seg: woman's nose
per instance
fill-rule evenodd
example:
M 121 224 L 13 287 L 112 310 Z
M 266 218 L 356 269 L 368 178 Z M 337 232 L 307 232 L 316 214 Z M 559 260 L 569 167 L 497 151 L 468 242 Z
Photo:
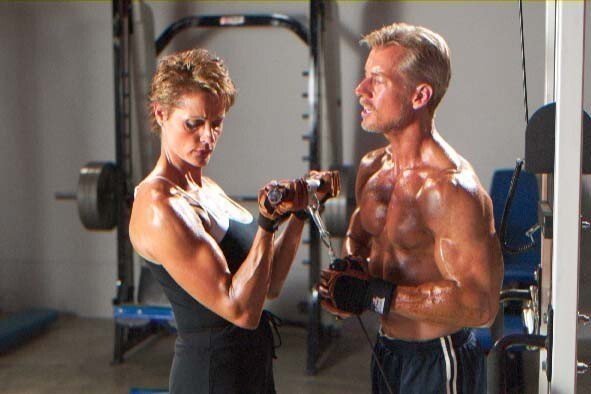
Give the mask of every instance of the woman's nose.
M 215 141 L 215 137 L 213 131 L 213 130 L 210 125 L 205 125 L 201 130 L 199 134 L 199 142 L 202 144 L 207 144 L 208 146 L 212 145 Z

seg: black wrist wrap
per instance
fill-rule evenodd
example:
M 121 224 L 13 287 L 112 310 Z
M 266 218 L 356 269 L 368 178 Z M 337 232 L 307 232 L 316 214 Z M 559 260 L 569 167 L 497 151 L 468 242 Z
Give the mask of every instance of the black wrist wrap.
M 336 307 L 343 311 L 355 314 L 360 314 L 365 310 L 371 310 L 381 315 L 385 314 L 389 312 L 394 290 L 396 285 L 390 282 L 384 281 L 380 279 L 372 279 L 368 281 L 351 276 L 343 275 L 336 280 L 333 293 L 333 300 Z
M 271 233 L 276 231 L 279 225 L 279 220 L 275 220 L 268 218 L 261 214 L 259 214 L 258 219 L 258 226 L 260 227 L 264 230 Z
M 372 310 L 381 315 L 389 313 L 394 291 L 396 287 L 394 283 L 385 281 L 380 279 L 371 279 L 368 284 L 368 288 L 366 294 L 366 308 Z
M 369 282 L 352 276 L 343 275 L 337 278 L 334 286 L 333 299 L 335 306 L 340 310 L 356 314 L 361 314 L 366 308 L 366 295 Z
M 308 212 L 304 209 L 302 210 L 295 211 L 293 214 L 299 219 L 302 220 L 307 220 L 308 218 Z

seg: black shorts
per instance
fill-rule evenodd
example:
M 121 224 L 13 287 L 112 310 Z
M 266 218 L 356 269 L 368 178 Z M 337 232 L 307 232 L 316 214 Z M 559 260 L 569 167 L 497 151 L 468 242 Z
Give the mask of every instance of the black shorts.
M 465 329 L 451 335 L 431 340 L 414 342 L 392 339 L 379 335 L 375 347 L 375 352 L 384 371 L 392 391 L 399 394 L 436 394 L 486 394 L 486 378 L 485 357 L 472 331 Z M 381 373 L 373 357 L 371 366 L 372 382 L 372 393 L 377 394 L 385 394 L 389 393 Z
M 230 324 L 223 328 L 214 328 L 192 333 L 179 333 L 175 345 L 175 353 L 171 370 L 169 386 L 171 394 L 275 394 L 272 365 L 273 359 L 273 335 L 266 315 L 264 312 L 257 330 L 246 330 Z

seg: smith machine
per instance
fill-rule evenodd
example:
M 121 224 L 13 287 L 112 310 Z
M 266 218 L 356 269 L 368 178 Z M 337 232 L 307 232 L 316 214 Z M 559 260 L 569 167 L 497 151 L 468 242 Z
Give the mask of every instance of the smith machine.
M 158 56 L 178 33 L 190 28 L 241 28 L 245 27 L 284 28 L 292 32 L 309 47 L 309 69 L 302 74 L 308 78 L 307 92 L 303 95 L 309 102 L 309 113 L 302 116 L 309 120 L 309 132 L 302 137 L 309 143 L 309 153 L 302 158 L 308 162 L 310 169 L 335 169 L 341 171 L 344 187 L 340 197 L 327 202 L 323 215 L 329 231 L 336 236 L 344 234 L 348 217 L 352 208 L 352 182 L 342 160 L 339 41 L 336 25 L 338 21 L 337 3 L 331 1 L 311 0 L 309 10 L 309 27 L 286 15 L 267 14 L 198 15 L 185 17 L 172 23 L 154 40 L 152 11 L 146 3 L 127 0 L 114 0 L 112 4 L 115 104 L 115 162 L 92 162 L 81 168 L 77 193 L 59 193 L 56 198 L 77 200 L 80 219 L 88 230 L 110 230 L 117 228 L 117 271 L 116 294 L 113 300 L 115 334 L 113 363 L 121 363 L 129 352 L 157 334 L 174 329 L 174 318 L 171 308 L 165 301 L 161 291 L 151 278 L 147 269 L 141 269 L 137 292 L 134 283 L 134 271 L 139 257 L 135 255 L 129 240 L 128 226 L 133 198 L 133 188 L 151 169 L 159 152 L 158 142 L 149 132 L 148 118 L 145 107 L 145 98 Z M 316 374 L 319 357 L 330 341 L 329 328 L 323 325 L 319 300 L 313 289 L 318 280 L 322 264 L 321 244 L 318 233 L 310 224 L 309 229 L 309 258 L 303 262 L 309 266 L 307 313 L 307 373 Z M 243 196 L 238 198 L 249 201 L 254 197 Z
M 577 333 L 580 325 L 590 322 L 590 317 L 578 311 L 579 260 L 581 231 L 589 230 L 589 222 L 581 218 L 581 175 L 591 174 L 591 118 L 583 110 L 583 82 L 585 15 L 585 2 L 547 1 L 546 6 L 546 50 L 545 105 L 534 113 L 528 123 L 525 135 L 525 164 L 528 171 L 538 176 L 541 191 L 538 209 L 538 225 L 541 229 L 541 261 L 535 275 L 535 283 L 517 297 L 525 302 L 524 316 L 530 316 L 526 322 L 527 334 L 511 334 L 500 338 L 493 346 L 488 357 L 488 388 L 490 393 L 525 392 L 509 386 L 506 354 L 509 349 L 539 350 L 539 378 L 537 383 L 538 393 L 576 393 L 577 374 L 584 373 L 590 368 L 589 362 L 579 361 L 577 357 Z M 506 299 L 520 292 L 508 290 Z M 514 176 L 515 182 L 521 167 L 519 163 Z

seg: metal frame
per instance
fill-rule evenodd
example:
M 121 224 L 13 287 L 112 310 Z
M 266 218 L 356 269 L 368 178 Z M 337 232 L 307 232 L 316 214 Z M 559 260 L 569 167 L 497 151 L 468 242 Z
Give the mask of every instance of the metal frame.
M 539 334 L 544 335 L 548 335 L 548 310 L 550 303 L 552 280 L 552 238 L 547 236 L 546 232 L 543 231 L 541 235 L 541 249 L 540 276 L 538 285 L 540 289 L 540 312 L 541 316 Z M 545 29 L 545 39 L 546 43 L 545 60 L 545 70 L 544 103 L 546 104 L 555 101 L 554 71 L 555 61 L 556 19 L 556 5 L 555 1 L 546 1 Z M 541 347 L 539 352 L 538 387 L 538 393 L 548 393 L 548 379 L 546 374 L 547 362 L 547 350 Z M 552 196 L 551 184 L 553 178 L 552 174 L 542 174 L 540 177 L 541 184 L 540 193 L 540 203 L 550 207 Z
M 115 132 L 116 164 L 125 176 L 125 181 L 118 200 L 119 204 L 119 211 L 117 225 L 118 270 L 117 293 L 114 303 L 132 302 L 134 297 L 133 262 L 133 250 L 129 238 L 128 229 L 131 209 L 130 198 L 129 200 L 132 170 L 131 165 L 131 152 L 130 95 L 129 60 L 130 50 L 129 40 L 130 18 L 130 0 L 114 0 L 112 8 L 113 14 L 114 85 L 115 89 Z
M 505 350 L 512 346 L 523 345 L 540 348 L 538 387 L 538 393 L 575 393 L 578 368 L 589 369 L 589 364 L 577 362 L 577 351 L 579 263 L 581 222 L 581 193 L 583 122 L 583 93 L 585 2 L 546 1 L 546 47 L 545 100 L 546 104 L 556 101 L 554 168 L 547 174 L 541 174 L 540 224 L 543 228 L 540 269 L 537 273 L 541 321 L 538 335 L 511 335 L 503 338 L 495 344 L 489 358 L 489 391 L 502 393 L 506 392 L 503 364 Z
M 309 142 L 309 155 L 304 159 L 309 161 L 311 171 L 322 168 L 341 170 L 341 176 L 345 175 L 342 157 L 342 134 L 340 104 L 340 87 L 339 42 L 328 42 L 334 33 L 334 24 L 338 19 L 337 3 L 325 0 L 310 0 L 310 36 L 309 41 L 310 57 L 308 89 L 308 96 L 310 116 L 309 134 L 303 137 Z M 319 232 L 310 222 L 309 229 L 309 270 L 308 277 L 309 285 L 307 353 L 306 374 L 313 375 L 317 373 L 319 357 L 328 346 L 331 339 L 330 328 L 323 325 L 320 301 L 315 286 L 319 281 L 324 255 Z M 341 190 L 347 198 L 348 190 Z M 330 66 L 330 72 L 326 71 Z
M 131 186 L 132 182 L 131 111 L 130 93 L 131 89 L 130 72 L 130 36 L 131 0 L 113 0 L 112 5 L 113 29 L 113 40 L 115 123 L 115 132 L 116 164 L 124 178 L 118 198 L 117 241 L 117 286 L 116 295 L 112 302 L 115 306 L 125 303 L 133 303 L 135 294 L 134 279 L 133 249 L 129 237 L 129 222 L 131 211 Z M 128 327 L 115 321 L 114 328 L 114 336 L 113 363 L 121 363 L 125 353 L 149 336 L 148 330 Z
M 585 1 L 568 2 L 560 0 L 557 5 L 555 86 L 556 104 L 556 145 L 553 210 L 554 214 L 553 226 L 554 244 L 552 256 L 552 295 L 553 319 L 550 386 L 551 393 L 576 393 L 577 339 L 577 318 L 578 300 L 580 233 L 581 228 L 580 215 L 582 128 Z
M 582 127 L 584 47 L 585 2 L 547 1 L 546 6 L 545 103 L 556 102 L 556 136 L 554 173 L 541 175 L 541 200 L 547 211 L 552 205 L 552 235 L 545 231 L 542 240 L 541 282 L 540 287 L 541 318 L 540 335 L 547 334 L 547 348 L 540 351 L 538 393 L 576 393 L 578 302 L 580 235 L 582 136 Z
M 177 34 L 189 28 L 202 27 L 250 27 L 254 26 L 267 27 L 281 27 L 286 28 L 295 33 L 304 43 L 309 44 L 309 33 L 306 27 L 296 20 L 287 16 L 279 14 L 236 14 L 232 15 L 202 15 L 185 17 L 175 22 L 165 29 L 163 33 L 156 39 L 156 53 L 159 54 L 170 42 Z
M 306 138 L 309 143 L 309 152 L 306 158 L 309 162 L 311 170 L 318 170 L 320 166 L 320 146 L 319 142 L 320 120 L 319 114 L 322 110 L 320 77 L 320 34 L 322 27 L 323 13 L 324 9 L 319 1 L 311 0 L 310 5 L 310 29 L 309 44 L 310 56 L 308 88 L 308 98 L 310 115 L 309 134 Z M 319 233 L 310 223 L 308 227 L 309 247 L 309 263 L 308 280 L 309 288 L 307 336 L 307 348 L 306 373 L 313 376 L 317 370 L 317 362 L 321 352 L 323 331 L 322 326 L 320 301 L 314 287 L 319 280 L 322 260 L 320 238 Z

